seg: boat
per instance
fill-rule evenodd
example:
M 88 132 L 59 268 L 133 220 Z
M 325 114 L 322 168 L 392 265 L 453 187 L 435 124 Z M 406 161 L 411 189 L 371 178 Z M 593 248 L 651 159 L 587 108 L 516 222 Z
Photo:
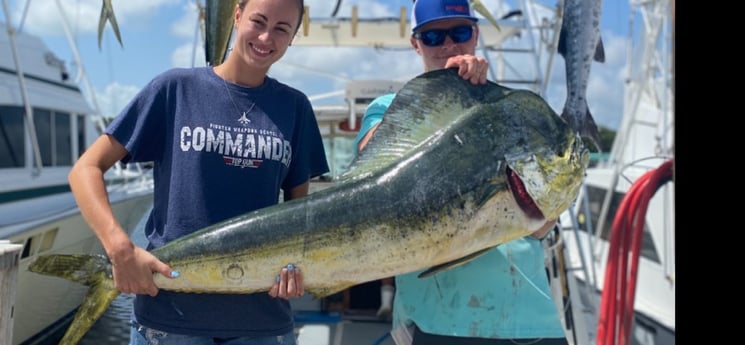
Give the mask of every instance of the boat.
M 561 219 L 561 234 L 553 243 L 550 252 L 555 265 L 551 265 L 552 276 L 567 278 L 553 281 L 558 293 L 555 299 L 569 324 L 579 325 L 569 334 L 577 344 L 675 345 L 675 300 L 676 296 L 675 253 L 674 112 L 673 36 L 674 0 L 651 0 L 647 1 L 631 1 L 630 27 L 638 29 L 628 38 L 628 47 L 632 47 L 627 64 L 628 77 L 624 89 L 623 117 L 607 159 L 588 169 L 578 201 Z
M 629 76 L 624 87 L 623 115 L 610 152 L 596 155 L 605 158 L 591 164 L 576 204 L 563 214 L 558 227 L 545 242 L 547 266 L 555 302 L 560 313 L 569 342 L 573 345 L 675 345 L 675 215 L 673 167 L 674 163 L 674 137 L 672 46 L 672 0 L 631 1 L 628 67 Z M 486 21 L 480 22 L 481 41 L 477 50 L 491 61 L 490 80 L 515 88 L 527 88 L 545 97 L 561 22 L 561 11 L 533 1 L 513 1 L 511 12 L 501 15 L 498 31 Z M 300 344 L 394 344 L 382 332 L 391 326 L 376 318 L 375 313 L 380 300 L 378 281 L 350 288 L 339 296 L 320 301 L 300 300 L 292 303 L 298 313 Z M 401 17 L 395 18 L 361 19 L 353 9 L 352 17 L 311 20 L 293 44 L 296 48 L 304 46 L 335 47 L 370 47 L 377 51 L 410 49 L 406 14 L 403 7 Z M 343 172 L 354 155 L 352 142 L 366 105 L 378 95 L 397 90 L 404 80 L 371 80 L 347 80 L 344 105 L 314 106 L 328 148 L 333 176 Z M 514 68 L 518 59 L 532 61 L 532 68 Z M 329 92 L 321 95 L 311 95 L 312 100 L 334 96 L 340 92 Z M 638 215 L 646 221 L 628 221 Z
M 12 339 L 3 339 L 0 343 L 13 345 L 56 343 L 54 335 L 66 329 L 87 289 L 84 285 L 62 279 L 35 274 L 28 271 L 28 266 L 37 256 L 56 253 L 74 253 L 105 254 L 100 243 L 83 218 L 70 191 L 67 176 L 74 162 L 101 133 L 105 123 L 91 100 L 85 96 L 76 80 L 84 80 L 84 73 L 71 73 L 67 68 L 68 64 L 50 51 L 41 38 L 26 33 L 13 26 L 9 13 L 5 13 L 5 22 L 0 22 L 0 106 L 0 239 L 23 246 L 20 257 L 12 316 Z M 149 169 L 133 164 L 110 169 L 105 178 L 114 212 L 126 231 L 133 231 L 149 210 L 152 200 L 152 180 Z M 76 66 L 83 67 L 81 61 L 76 61 Z

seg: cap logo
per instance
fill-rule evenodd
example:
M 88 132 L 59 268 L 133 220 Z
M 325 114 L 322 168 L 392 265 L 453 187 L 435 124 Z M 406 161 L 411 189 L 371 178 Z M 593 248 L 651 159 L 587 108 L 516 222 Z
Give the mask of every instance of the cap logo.
M 468 9 L 467 6 L 459 5 L 446 5 L 445 7 L 445 11 L 451 11 L 459 13 L 468 13 Z

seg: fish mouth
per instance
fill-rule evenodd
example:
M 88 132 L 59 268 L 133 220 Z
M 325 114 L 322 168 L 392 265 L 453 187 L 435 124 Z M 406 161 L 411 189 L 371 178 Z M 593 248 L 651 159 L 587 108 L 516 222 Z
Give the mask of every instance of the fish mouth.
M 536 219 L 543 219 L 544 217 L 541 211 L 530 195 L 521 179 L 513 169 L 507 167 L 506 171 L 507 175 L 507 181 L 509 188 L 512 192 L 515 199 L 518 205 L 529 218 Z

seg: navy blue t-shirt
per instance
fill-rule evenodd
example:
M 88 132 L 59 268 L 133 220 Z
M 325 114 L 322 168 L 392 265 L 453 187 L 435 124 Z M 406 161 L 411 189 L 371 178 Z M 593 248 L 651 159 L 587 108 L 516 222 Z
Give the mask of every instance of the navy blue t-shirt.
M 145 228 L 145 235 L 149 241 L 148 250 L 159 247 L 173 240 L 223 220 L 278 203 L 280 189 L 290 189 L 329 171 L 320 132 L 310 103 L 303 93 L 268 77 L 260 87 L 251 88 L 225 82 L 209 67 L 188 69 L 172 69 L 157 76 L 139 92 L 106 130 L 129 150 L 124 162 L 154 161 L 154 205 Z M 267 293 L 247 294 L 202 294 L 182 293 L 160 290 L 157 296 L 137 295 L 134 304 L 134 317 L 140 324 L 166 332 L 221 337 L 277 335 L 292 331 L 293 323 L 289 304 L 286 300 L 271 298 Z

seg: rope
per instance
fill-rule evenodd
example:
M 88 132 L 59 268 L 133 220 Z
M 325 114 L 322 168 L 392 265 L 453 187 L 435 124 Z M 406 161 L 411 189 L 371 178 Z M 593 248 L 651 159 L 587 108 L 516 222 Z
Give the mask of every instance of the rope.
M 609 251 L 602 293 L 596 343 L 600 345 L 628 345 L 630 341 L 631 326 L 633 322 L 635 293 L 639 256 L 647 208 L 650 200 L 657 190 L 666 183 L 672 180 L 673 170 L 673 159 L 664 162 L 660 167 L 646 173 L 636 181 L 632 185 L 621 201 L 612 226 L 609 245 Z

